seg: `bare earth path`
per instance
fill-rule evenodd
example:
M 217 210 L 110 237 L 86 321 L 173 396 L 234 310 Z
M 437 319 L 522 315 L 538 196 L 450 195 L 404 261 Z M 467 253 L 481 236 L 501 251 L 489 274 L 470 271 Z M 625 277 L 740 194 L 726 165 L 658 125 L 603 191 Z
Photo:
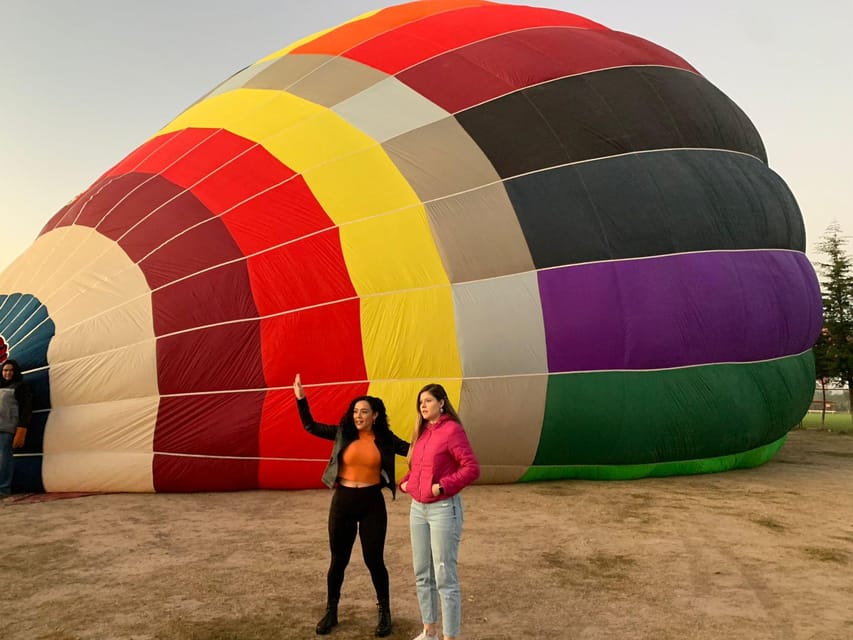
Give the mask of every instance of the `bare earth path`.
M 795 430 L 775 460 L 757 469 L 712 475 L 611 483 L 573 481 L 501 486 L 474 486 L 465 491 L 466 522 L 461 555 L 461 575 L 464 603 L 463 638 L 484 640 L 520 638 L 653 639 L 847 640 L 853 638 L 853 436 Z M 312 627 L 322 613 L 327 560 L 326 517 L 331 492 L 324 491 L 168 495 L 102 495 L 43 501 L 23 498 L 0 505 L 0 535 L 4 550 L 0 562 L 0 639 L 73 639 L 194 640 L 316 638 Z M 390 502 L 387 562 L 391 573 L 395 639 L 410 639 L 421 629 L 411 576 L 407 496 Z M 376 620 L 371 585 L 357 545 L 344 587 L 340 622 L 330 639 L 372 638 Z

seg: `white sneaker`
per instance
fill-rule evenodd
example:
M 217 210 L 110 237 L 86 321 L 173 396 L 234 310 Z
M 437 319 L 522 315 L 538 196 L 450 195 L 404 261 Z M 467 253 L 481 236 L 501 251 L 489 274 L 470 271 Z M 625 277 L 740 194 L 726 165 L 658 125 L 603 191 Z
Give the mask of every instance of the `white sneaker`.
M 439 635 L 428 635 L 425 629 L 419 635 L 411 640 L 439 640 Z

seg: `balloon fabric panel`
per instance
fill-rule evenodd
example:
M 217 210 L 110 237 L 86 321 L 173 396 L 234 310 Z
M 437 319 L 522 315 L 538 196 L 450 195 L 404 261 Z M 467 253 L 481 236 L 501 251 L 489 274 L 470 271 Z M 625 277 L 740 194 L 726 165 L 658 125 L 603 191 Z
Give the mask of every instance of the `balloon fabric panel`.
M 360 304 L 357 298 L 265 317 L 261 321 L 261 336 L 265 381 L 271 387 L 282 387 L 292 384 L 294 372 L 301 372 L 307 380 L 320 383 L 363 381 L 367 379 L 365 356 L 362 350 L 362 337 Z
M 541 27 L 544 23 L 569 27 L 600 29 L 604 27 L 582 17 L 554 10 L 508 5 L 494 4 L 480 7 L 467 8 L 431 15 L 368 39 L 342 53 L 347 57 L 392 75 L 425 60 L 473 42 L 486 39 L 508 32 Z
M 242 260 L 243 255 L 236 243 L 220 219 L 211 218 L 204 222 L 194 226 L 176 235 L 168 242 L 151 250 L 139 263 L 151 286 L 155 288 L 235 260 Z M 199 251 L 200 247 L 205 247 L 206 251 Z
M 465 429 L 480 464 L 481 481 L 491 483 L 505 483 L 518 481 L 527 473 L 534 461 L 541 432 L 537 429 L 525 429 L 520 426 L 531 424 L 541 425 L 544 417 L 548 384 L 548 375 L 536 375 L 466 378 L 461 389 L 460 405 L 466 409 Z
M 160 391 L 163 395 L 177 393 L 194 393 L 232 388 L 247 389 L 264 388 L 264 381 L 260 347 L 260 323 L 256 318 L 239 322 L 200 327 L 195 330 L 159 337 L 157 343 L 157 357 Z M 221 373 L 222 364 L 227 361 L 240 362 L 240 370 L 225 375 Z
M 757 363 L 711 365 L 655 371 L 582 373 L 550 376 L 541 438 L 534 465 L 607 465 L 636 464 L 717 457 L 735 451 L 746 451 L 778 440 L 804 413 L 812 398 L 812 387 L 803 383 L 813 381 L 814 363 L 811 350 L 795 356 Z
M 334 106 L 333 111 L 353 126 L 381 143 L 397 136 L 420 128 L 449 117 L 448 113 L 394 78 L 387 78 L 356 95 Z M 381 107 L 385 104 L 395 104 L 396 108 L 392 114 L 384 113 Z
M 213 212 L 220 213 L 246 196 L 255 194 L 268 185 L 267 178 L 269 173 L 278 173 L 290 178 L 294 174 L 275 163 L 265 162 L 252 141 L 233 135 L 226 131 L 214 129 L 190 128 L 179 132 L 158 137 L 144 143 L 141 148 L 143 154 L 137 166 L 120 168 L 122 173 L 142 173 L 160 175 L 172 182 L 193 191 Z M 247 164 L 259 170 L 256 174 L 245 170 Z M 241 181 L 227 180 L 229 175 L 243 177 Z
M 346 58 L 315 54 L 293 54 L 279 58 L 257 72 L 242 85 L 248 89 L 259 89 L 284 90 L 307 101 L 329 108 L 338 104 L 387 78 L 386 74 Z
M 159 453 L 208 455 L 213 456 L 232 456 L 242 458 L 257 458 L 259 454 L 257 425 L 260 421 L 265 391 L 247 391 L 241 392 L 165 397 L 161 399 L 157 422 L 158 426 L 154 441 L 154 450 Z M 219 367 L 219 373 L 224 378 L 242 373 L 242 363 L 224 360 Z
M 14 356 L 30 363 L 36 368 L 48 365 L 46 347 L 55 333 L 55 327 L 41 301 L 30 294 L 14 294 L 9 296 L 0 295 L 0 343 L 5 348 L 9 342 L 18 345 Z
M 768 360 L 809 350 L 822 326 L 819 310 L 820 291 L 813 281 L 803 279 L 800 274 L 811 269 L 806 257 L 798 252 L 757 251 L 753 252 L 715 252 L 679 255 L 642 260 L 598 263 L 541 271 L 539 277 L 550 372 L 670 368 L 709 363 Z M 576 313 L 577 305 L 582 299 L 585 313 Z
M 114 388 L 96 402 L 87 404 L 58 403 L 52 408 L 45 431 L 42 470 L 44 486 L 47 491 L 108 491 L 117 485 L 128 491 L 154 491 L 153 480 L 151 472 L 153 440 L 160 397 L 155 393 L 133 397 L 121 397 Z M 143 367 L 143 371 L 150 372 L 153 368 L 132 355 L 123 358 L 122 364 L 127 367 Z M 79 376 L 73 379 L 86 385 L 100 382 L 95 374 L 86 379 Z M 62 375 L 51 368 L 51 378 L 59 385 L 67 384 Z M 120 380 L 123 376 L 106 362 L 101 368 Z M 75 374 L 85 370 L 91 363 L 79 363 Z M 131 394 L 139 391 L 133 387 Z M 123 385 L 120 391 L 127 392 Z
M 531 466 L 518 482 L 526 482 L 565 479 L 577 479 L 611 481 L 616 480 L 624 481 L 651 477 L 663 477 L 681 475 L 718 473 L 738 469 L 747 469 L 763 465 L 773 458 L 785 442 L 787 437 L 783 436 L 772 443 L 741 452 L 708 458 L 638 464 L 610 465 L 599 464 L 593 465 L 561 465 Z
M 449 286 L 406 292 L 367 297 L 362 300 L 362 333 L 368 377 L 373 380 L 393 379 L 458 378 L 461 372 L 453 310 L 452 292 Z
M 155 492 L 208 492 L 251 490 L 258 488 L 258 460 L 214 457 L 196 457 L 159 454 L 154 455 L 152 465 Z
M 521 89 L 557 79 L 589 72 L 631 65 L 660 65 L 695 72 L 683 59 L 652 43 L 624 33 L 561 26 L 557 27 L 541 27 L 524 31 L 513 31 L 475 42 L 433 57 L 398 73 L 399 79 L 451 113 L 456 113 Z M 456 71 L 447 75 L 448 67 Z
M 538 268 L 577 263 L 704 250 L 774 248 L 804 251 L 805 234 L 800 211 L 786 184 L 765 165 L 751 156 L 726 152 L 693 149 L 626 155 L 560 167 L 526 175 L 506 181 L 506 188 Z M 545 217 L 538 213 L 544 205 L 552 215 Z
M 504 185 L 499 182 L 475 190 L 465 191 L 450 197 L 429 202 L 427 208 L 430 224 L 439 251 L 451 282 L 468 282 L 534 270 L 532 257 Z
M 459 196 L 470 190 L 483 188 L 500 180 L 489 160 L 454 118 L 449 115 L 439 120 L 423 124 L 417 128 L 400 134 L 383 142 L 382 147 L 415 191 L 420 200 L 428 206 L 443 198 Z
M 201 227 L 201 232 L 213 235 L 209 240 L 213 241 L 226 238 L 219 221 L 214 225 L 207 224 L 212 218 L 210 211 L 190 193 L 158 177 L 141 176 L 140 186 L 122 201 L 113 204 L 111 211 L 100 224 L 92 225 L 98 232 L 115 239 L 133 261 L 141 267 L 151 287 L 155 288 L 198 270 L 199 266 L 190 264 L 172 265 L 169 245 L 176 239 L 183 240 L 184 233 L 192 233 Z M 186 259 L 195 259 L 202 267 L 220 263 L 192 250 Z M 223 258 L 227 259 L 237 255 L 237 248 L 229 237 L 224 247 L 217 247 L 217 251 L 224 251 Z M 157 256 L 156 252 L 164 247 L 167 253 Z M 92 202 L 102 199 L 96 196 Z
M 494 4 L 483 0 L 429 0 L 425 2 L 411 2 L 385 8 L 365 14 L 331 29 L 310 36 L 263 59 L 260 62 L 289 53 L 298 54 L 321 52 L 337 56 L 379 33 L 392 31 L 400 26 L 433 14 L 462 8 Z
M 557 80 L 510 94 L 457 114 L 457 119 L 488 156 L 501 176 L 508 178 L 547 167 L 646 150 L 690 147 L 731 149 L 766 160 L 762 143 L 753 126 L 726 96 L 700 76 L 679 69 L 642 67 L 609 70 Z
M 218 266 L 189 278 L 178 280 L 151 293 L 154 318 L 155 334 L 162 336 L 216 324 L 257 318 L 258 314 L 252 294 L 250 279 L 245 262 L 239 261 Z M 220 355 L 227 357 L 227 352 Z
M 349 277 L 342 255 L 338 228 L 333 227 L 322 232 L 309 236 L 302 241 L 290 243 L 274 249 L 260 253 L 248 259 L 248 265 L 252 281 L 257 284 L 253 289 L 260 315 L 267 315 L 357 297 Z M 306 270 L 301 267 L 314 261 L 313 269 Z M 261 286 L 267 282 L 277 282 L 277 286 L 269 287 Z
M 548 363 L 543 309 L 536 272 L 528 272 L 506 277 L 454 285 L 453 290 L 463 374 L 466 378 L 497 377 L 518 374 L 542 374 L 548 372 Z

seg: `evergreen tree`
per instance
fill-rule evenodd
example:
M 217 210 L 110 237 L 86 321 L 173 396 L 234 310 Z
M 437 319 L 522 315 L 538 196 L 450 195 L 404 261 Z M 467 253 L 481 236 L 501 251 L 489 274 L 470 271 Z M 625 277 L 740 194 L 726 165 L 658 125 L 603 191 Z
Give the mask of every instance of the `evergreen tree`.
M 820 384 L 821 392 L 821 425 L 825 426 L 826 402 L 826 387 L 831 381 L 839 376 L 839 372 L 836 359 L 830 342 L 828 329 L 824 326 L 822 329 L 818 339 L 813 348 L 815 363 L 816 378 Z
M 834 221 L 817 244 L 817 248 L 826 260 L 817 264 L 820 275 L 824 320 L 823 330 L 815 352 L 818 378 L 825 377 L 838 379 L 847 388 L 851 401 L 851 412 L 853 412 L 853 261 L 844 248 L 848 238 L 842 234 L 840 225 Z

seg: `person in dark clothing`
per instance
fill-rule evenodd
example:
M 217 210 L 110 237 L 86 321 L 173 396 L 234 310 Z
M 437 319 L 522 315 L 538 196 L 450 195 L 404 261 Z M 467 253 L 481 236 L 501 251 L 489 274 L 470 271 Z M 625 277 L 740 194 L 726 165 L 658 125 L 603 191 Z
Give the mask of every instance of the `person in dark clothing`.
M 384 562 L 384 549 L 387 526 L 387 512 L 381 489 L 388 486 L 394 498 L 396 491 L 394 455 L 407 456 L 409 443 L 399 438 L 390 430 L 385 406 L 381 399 L 371 396 L 360 396 L 353 399 L 338 425 L 321 424 L 313 420 L 299 373 L 292 384 L 301 420 L 305 429 L 313 435 L 334 441 L 330 461 L 322 477 L 323 483 L 335 490 L 330 507 L 328 525 L 331 560 L 327 576 L 327 605 L 325 614 L 316 625 L 316 634 L 327 635 L 338 623 L 337 614 L 342 584 L 357 533 L 361 541 L 363 557 L 377 594 L 378 622 L 375 633 L 378 638 L 392 634 L 389 580 L 388 572 Z
M 0 378 L 0 499 L 10 495 L 13 476 L 13 449 L 23 447 L 25 443 L 27 430 L 30 425 L 32 414 L 32 388 L 24 381 L 20 366 L 16 360 L 9 359 L 2 363 Z

